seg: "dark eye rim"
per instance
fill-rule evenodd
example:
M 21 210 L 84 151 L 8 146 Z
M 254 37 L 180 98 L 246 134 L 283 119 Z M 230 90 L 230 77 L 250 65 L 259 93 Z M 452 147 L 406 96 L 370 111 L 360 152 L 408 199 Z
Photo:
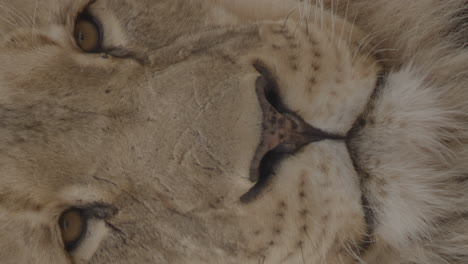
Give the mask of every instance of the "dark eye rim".
M 83 209 L 73 207 L 64 211 L 61 215 L 59 219 L 59 228 L 63 219 L 63 218 L 67 213 L 74 212 L 78 212 L 79 215 L 83 224 L 82 232 L 81 232 L 79 237 L 73 241 L 69 242 L 62 241 L 64 245 L 64 247 L 67 252 L 71 252 L 77 248 L 85 237 L 87 230 L 87 223 L 88 219 Z M 60 230 L 62 232 L 61 227 Z
M 75 21 L 75 25 L 73 35 L 76 43 L 76 25 L 79 21 L 83 20 L 87 21 L 95 26 L 97 30 L 98 34 L 98 44 L 97 44 L 95 49 L 88 51 L 83 50 L 77 42 L 77 45 L 80 49 L 81 50 L 86 53 L 99 53 L 103 51 L 103 36 L 104 38 L 103 28 L 102 24 L 99 19 L 98 19 L 90 13 L 88 9 L 86 9 L 78 15 Z

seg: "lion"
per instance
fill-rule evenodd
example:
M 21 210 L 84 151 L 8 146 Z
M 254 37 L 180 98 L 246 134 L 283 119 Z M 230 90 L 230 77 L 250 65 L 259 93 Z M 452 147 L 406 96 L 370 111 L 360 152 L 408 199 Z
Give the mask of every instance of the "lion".
M 5 264 L 106 263 L 262 263 L 321 264 L 377 263 L 381 264 L 468 263 L 468 49 L 467 1 L 461 0 L 351 0 L 347 1 L 273 0 L 0 0 L 0 261 Z

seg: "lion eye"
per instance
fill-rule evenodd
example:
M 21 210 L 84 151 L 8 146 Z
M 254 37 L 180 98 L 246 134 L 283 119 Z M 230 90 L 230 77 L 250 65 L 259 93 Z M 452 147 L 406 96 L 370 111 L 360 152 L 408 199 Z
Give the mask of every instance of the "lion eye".
M 61 231 L 62 237 L 63 242 L 66 250 L 71 251 L 77 247 L 83 238 L 86 231 L 87 224 L 87 220 L 83 213 L 83 211 L 79 209 L 69 209 L 62 214 L 59 219 L 59 226 Z
M 76 21 L 74 31 L 74 37 L 77 44 L 81 49 L 85 52 L 91 53 L 98 52 L 102 49 L 102 44 L 103 34 L 101 24 L 96 20 L 97 19 L 85 11 L 79 15 Z

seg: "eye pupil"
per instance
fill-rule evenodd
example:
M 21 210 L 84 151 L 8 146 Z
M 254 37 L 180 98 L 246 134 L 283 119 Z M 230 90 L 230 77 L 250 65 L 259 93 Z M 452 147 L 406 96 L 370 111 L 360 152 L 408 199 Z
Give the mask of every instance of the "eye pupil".
M 80 43 L 84 41 L 84 36 L 82 32 L 80 31 L 78 34 L 78 40 Z
M 65 219 L 63 226 L 64 231 L 67 231 L 69 227 L 69 222 L 66 220 Z

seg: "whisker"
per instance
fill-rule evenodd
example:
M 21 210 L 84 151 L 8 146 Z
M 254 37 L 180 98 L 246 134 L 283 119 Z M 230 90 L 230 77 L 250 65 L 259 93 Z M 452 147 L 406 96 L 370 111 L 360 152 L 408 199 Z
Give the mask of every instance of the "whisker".
M 33 13 L 32 18 L 32 28 L 35 29 L 37 28 L 36 19 L 37 12 L 38 8 L 38 1 L 40 0 L 35 0 L 35 4 Z
M 292 9 L 288 14 L 285 19 L 283 23 L 283 26 L 287 26 L 286 25 L 291 15 L 297 10 L 297 6 L 293 8 Z
M 331 0 L 331 35 L 332 41 L 334 40 L 335 26 L 335 21 L 334 6 L 334 2 L 335 1 Z
M 343 22 L 342 25 L 339 41 L 338 43 L 339 47 L 340 49 L 341 47 L 342 40 L 343 38 L 344 30 L 346 23 L 347 22 Z M 347 0 L 347 3 L 345 12 L 344 21 L 348 20 L 347 19 L 349 6 L 349 1 L 351 0 Z
M 305 264 L 305 260 L 304 255 L 302 243 L 300 243 L 300 247 L 301 251 L 302 259 L 303 264 Z

